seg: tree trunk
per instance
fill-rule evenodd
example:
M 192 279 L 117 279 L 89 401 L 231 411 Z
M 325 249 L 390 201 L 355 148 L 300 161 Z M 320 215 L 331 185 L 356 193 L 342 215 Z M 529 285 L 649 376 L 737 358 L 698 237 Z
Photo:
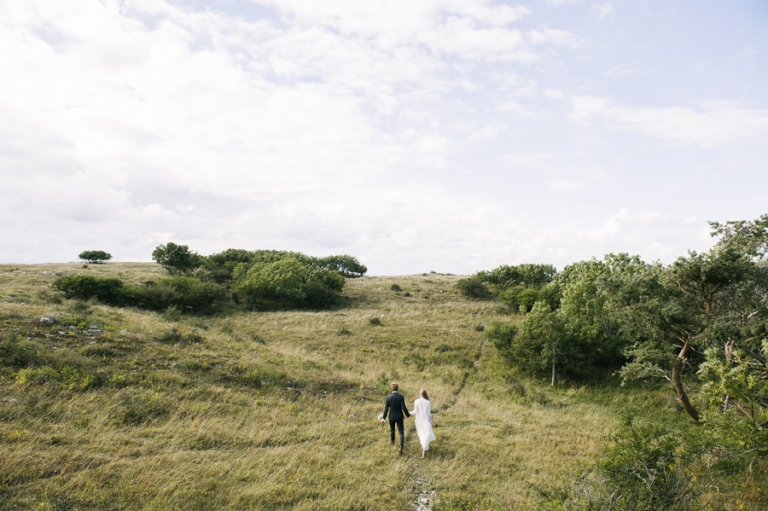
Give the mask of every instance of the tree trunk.
M 684 364 L 687 359 L 687 354 L 690 347 L 689 340 L 686 339 L 685 343 L 676 360 L 672 372 L 672 379 L 679 400 L 685 410 L 695 421 L 699 422 L 699 414 L 690 402 L 684 389 L 681 378 L 682 369 Z

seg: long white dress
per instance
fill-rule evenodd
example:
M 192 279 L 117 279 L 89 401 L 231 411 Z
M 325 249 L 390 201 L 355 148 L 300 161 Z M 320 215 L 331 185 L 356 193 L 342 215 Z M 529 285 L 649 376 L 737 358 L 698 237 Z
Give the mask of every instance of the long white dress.
M 415 400 L 414 405 L 414 410 L 409 412 L 411 414 L 415 416 L 415 425 L 423 450 L 428 450 L 430 442 L 437 439 L 436 438 L 433 431 L 432 424 L 431 402 L 426 399 L 420 398 Z

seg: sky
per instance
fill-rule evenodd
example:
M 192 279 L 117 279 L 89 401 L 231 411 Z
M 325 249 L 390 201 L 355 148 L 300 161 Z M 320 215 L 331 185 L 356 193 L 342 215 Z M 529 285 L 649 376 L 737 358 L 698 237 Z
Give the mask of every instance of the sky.
M 701 251 L 711 247 L 708 220 L 752 220 L 768 212 L 768 3 L 761 0 L 633 1 L 546 0 L 523 2 L 480 0 L 66 0 L 0 0 L 0 263 L 73 262 L 82 250 L 106 250 L 118 261 L 149 261 L 154 247 L 172 240 L 205 255 L 231 248 L 295 250 L 312 255 L 351 254 L 368 266 L 370 275 L 400 275 L 427 272 L 467 274 L 505 264 L 548 263 L 558 267 L 611 252 L 626 252 L 668 264 L 691 249 Z

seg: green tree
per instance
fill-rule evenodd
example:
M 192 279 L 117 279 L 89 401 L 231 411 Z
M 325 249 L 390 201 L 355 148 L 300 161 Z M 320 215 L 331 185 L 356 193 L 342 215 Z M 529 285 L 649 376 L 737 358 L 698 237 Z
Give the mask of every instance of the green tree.
M 85 260 L 92 264 L 99 264 L 112 258 L 112 255 L 104 251 L 100 250 L 90 250 L 81 252 L 78 257 L 83 260 Z
M 293 257 L 288 257 L 272 262 L 257 262 L 250 266 L 241 263 L 234 271 L 235 292 L 253 306 L 260 307 L 271 307 L 304 306 L 316 307 L 328 305 L 334 301 L 343 288 L 345 280 L 338 272 L 326 270 Z
M 341 275 L 347 278 L 356 278 L 364 276 L 367 271 L 367 267 L 359 262 L 355 257 L 348 255 L 337 255 L 320 258 L 318 261 L 319 266 L 324 269 L 336 271 Z
M 203 257 L 194 252 L 190 251 L 188 245 L 179 245 L 169 241 L 166 245 L 160 245 L 156 247 L 152 254 L 152 259 L 162 266 L 172 275 L 177 275 L 187 273 L 202 265 L 204 261 Z

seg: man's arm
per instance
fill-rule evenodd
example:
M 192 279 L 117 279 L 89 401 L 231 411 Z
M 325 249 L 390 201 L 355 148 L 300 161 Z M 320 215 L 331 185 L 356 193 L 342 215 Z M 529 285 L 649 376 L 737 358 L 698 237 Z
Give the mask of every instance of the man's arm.
M 385 405 L 384 410 L 382 416 L 382 420 L 385 420 L 387 417 L 390 405 L 389 400 L 390 399 L 385 399 Z
M 410 414 L 405 403 L 405 399 L 406 398 L 402 397 L 401 404 L 402 409 L 406 418 L 410 418 Z

